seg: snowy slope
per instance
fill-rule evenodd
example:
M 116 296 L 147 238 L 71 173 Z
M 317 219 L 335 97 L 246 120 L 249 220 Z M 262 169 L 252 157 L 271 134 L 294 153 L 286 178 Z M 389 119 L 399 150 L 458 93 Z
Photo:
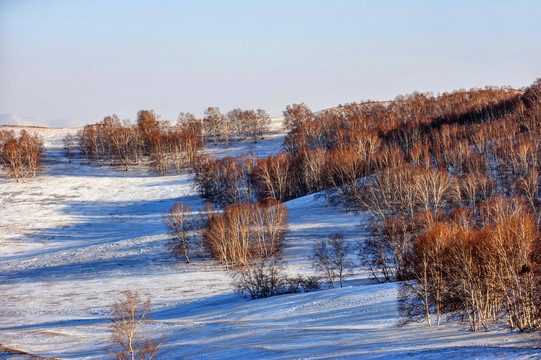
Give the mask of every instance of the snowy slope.
M 43 175 L 22 184 L 0 179 L 0 345 L 42 356 L 66 359 L 101 358 L 108 343 L 108 309 L 124 289 L 136 289 L 152 299 L 154 309 L 151 327 L 153 334 L 166 336 L 159 359 L 191 358 L 335 358 L 340 357 L 385 359 L 398 357 L 439 359 L 452 357 L 485 359 L 500 358 L 532 359 L 541 357 L 539 334 L 517 334 L 506 329 L 485 333 L 469 333 L 463 324 L 449 323 L 432 329 L 420 323 L 397 329 L 396 284 L 374 284 L 363 271 L 356 272 L 342 289 L 324 289 L 311 293 L 286 295 L 249 302 L 233 292 L 228 275 L 218 263 L 208 260 L 187 265 L 169 258 L 166 229 L 160 216 L 176 201 L 190 202 L 194 209 L 201 209 L 203 202 L 192 187 L 190 174 L 157 177 L 144 167 L 126 172 L 108 167 L 76 162 L 69 164 L 63 155 L 61 138 L 70 130 L 62 129 L 39 129 L 46 140 L 46 166 Z M 312 271 L 308 258 L 313 242 L 337 231 L 343 232 L 352 244 L 363 239 L 364 231 L 360 224 L 368 220 L 366 215 L 347 214 L 340 208 L 326 208 L 320 196 L 313 195 L 288 202 L 291 230 L 286 239 L 285 258 L 291 273 Z M 279 122 L 274 122 L 274 133 L 255 145 L 248 142 L 235 143 L 229 149 L 215 148 L 209 151 L 219 156 L 254 150 L 261 155 L 279 151 L 283 136 L 279 131 Z M 5 353 L 0 358 L 12 358 Z
M 17 114 L 10 113 L 0 110 L 0 125 L 30 126 L 59 128 L 71 126 L 80 126 L 84 125 L 84 122 L 79 120 L 59 119 L 45 119 L 28 116 L 24 116 Z

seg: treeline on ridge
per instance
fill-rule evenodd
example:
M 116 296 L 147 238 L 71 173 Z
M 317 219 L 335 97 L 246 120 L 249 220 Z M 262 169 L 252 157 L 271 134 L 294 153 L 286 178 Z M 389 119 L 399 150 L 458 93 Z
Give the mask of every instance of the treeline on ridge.
M 219 206 L 240 202 L 263 201 L 268 199 L 284 201 L 324 190 L 327 200 L 331 197 L 340 202 L 347 210 L 359 208 L 355 200 L 360 189 L 358 180 L 387 168 L 392 168 L 407 163 L 421 164 L 426 167 L 453 168 L 460 172 L 468 171 L 467 166 L 479 166 L 482 161 L 488 161 L 490 141 L 508 138 L 513 135 L 539 130 L 538 121 L 541 113 L 539 81 L 524 91 L 494 88 L 446 93 L 439 96 L 416 93 L 383 103 L 369 102 L 346 105 L 314 113 L 304 104 L 289 105 L 284 112 L 284 125 L 288 132 L 284 144 L 284 151 L 258 160 L 249 153 L 236 158 L 230 157 L 219 159 L 209 156 L 199 157 L 194 163 L 197 185 L 202 195 Z M 511 145 L 498 142 L 503 147 L 497 151 L 504 152 Z

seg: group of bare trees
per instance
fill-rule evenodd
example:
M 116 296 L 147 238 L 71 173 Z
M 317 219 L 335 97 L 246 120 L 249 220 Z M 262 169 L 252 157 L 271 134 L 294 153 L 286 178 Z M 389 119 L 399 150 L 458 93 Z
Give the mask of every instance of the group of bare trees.
M 337 147 L 354 149 L 358 147 L 359 132 L 371 133 L 382 142 L 387 148 L 398 147 L 408 155 L 411 149 L 423 141 L 427 134 L 445 125 L 460 124 L 479 124 L 509 117 L 513 117 L 525 126 L 531 124 L 537 110 L 531 111 L 537 104 L 529 98 L 536 98 L 531 93 L 508 89 L 488 88 L 483 90 L 457 91 L 440 95 L 414 93 L 410 95 L 397 97 L 394 101 L 353 103 L 314 113 L 304 104 L 290 105 L 284 112 L 285 129 L 289 132 L 284 144 L 289 153 L 297 153 L 306 148 L 323 147 L 329 149 Z
M 233 284 L 239 293 L 246 294 L 253 299 L 294 292 L 307 292 L 319 287 L 317 277 L 289 276 L 284 272 L 285 263 L 282 259 L 281 252 L 287 228 L 288 212 L 286 206 L 277 201 L 268 201 L 264 204 L 258 203 L 236 204 L 226 206 L 223 211 L 216 211 L 209 202 L 205 209 L 196 216 L 188 205 L 181 203 L 174 204 L 168 213 L 164 214 L 164 220 L 173 238 L 173 255 L 183 257 L 190 264 L 193 249 L 197 247 L 201 255 L 216 259 L 230 271 L 233 278 Z
M 222 207 L 229 204 L 250 202 L 256 200 L 262 202 L 269 200 L 285 201 L 314 192 L 324 190 L 337 194 L 345 207 L 349 207 L 356 190 L 355 185 L 358 179 L 370 173 L 379 161 L 386 162 L 403 162 L 399 154 L 391 154 L 391 159 L 388 153 L 383 152 L 373 157 L 373 162 L 368 162 L 350 150 L 335 150 L 327 151 L 322 148 L 304 150 L 295 156 L 282 151 L 263 158 L 257 158 L 251 153 L 244 154 L 237 157 L 226 157 L 219 159 L 206 155 L 197 158 L 193 166 L 196 186 L 202 196 L 216 205 Z
M 189 121 L 180 121 L 173 125 L 159 122 L 153 111 L 141 110 L 137 117 L 137 124 L 133 124 L 128 120 L 120 121 L 116 115 L 106 117 L 101 123 L 86 126 L 77 134 L 80 147 L 89 162 L 96 162 L 101 165 L 105 163 L 121 166 L 124 170 L 128 170 L 130 165 L 138 164 L 144 156 L 148 157 L 152 166 L 158 174 L 165 174 L 172 166 L 178 172 L 190 165 L 199 150 L 204 146 L 197 128 Z M 71 137 L 65 140 L 66 151 L 72 152 Z
M 257 158 L 251 153 L 244 154 L 237 157 L 226 157 L 219 159 L 206 155 L 198 158 L 194 163 L 195 183 L 202 196 L 216 205 L 221 207 L 232 204 L 252 202 L 256 200 L 262 202 L 270 200 L 279 201 L 286 201 L 292 198 L 291 189 L 291 182 L 295 167 L 285 152 L 280 153 L 264 158 Z
M 137 164 L 142 154 L 143 144 L 139 129 L 128 121 L 121 122 L 116 115 L 105 118 L 100 124 L 88 125 L 78 132 L 78 139 L 80 148 L 89 162 L 96 162 L 102 164 L 107 162 L 113 165 L 118 165 L 122 166 L 124 170 L 128 170 L 128 166 L 132 164 Z M 65 144 L 66 152 L 70 158 L 73 151 L 72 137 L 70 133 L 65 139 Z
M 284 126 L 288 133 L 284 142 L 285 151 L 260 159 L 250 159 L 250 167 L 237 159 L 218 160 L 207 157 L 195 168 L 201 193 L 214 203 L 223 206 L 237 201 L 215 200 L 207 189 L 221 186 L 211 186 L 227 166 L 233 166 L 237 175 L 225 180 L 234 182 L 234 177 L 243 179 L 238 185 L 251 181 L 254 194 L 260 202 L 270 198 L 283 201 L 326 189 L 326 196 L 336 198 L 348 211 L 355 208 L 355 200 L 358 196 L 358 180 L 371 174 L 406 163 L 412 163 L 428 168 L 432 166 L 443 168 L 451 167 L 459 175 L 485 168 L 492 160 L 486 148 L 487 140 L 502 139 L 525 127 L 532 129 L 536 126 L 533 120 L 539 110 L 536 103 L 528 102 L 527 91 L 523 93 L 506 89 L 487 88 L 483 90 L 460 91 L 435 97 L 429 94 L 414 94 L 386 103 L 369 102 L 358 104 L 350 104 L 314 113 L 304 104 L 289 105 L 284 112 Z
M 8 173 L 10 178 L 14 178 L 18 182 L 20 181 L 24 182 L 27 176 L 36 177 L 38 169 L 42 162 L 44 149 L 43 139 L 37 134 L 31 134 L 25 130 L 21 130 L 18 135 L 12 130 L 0 130 L 0 158 L 4 167 Z
M 469 322 L 472 331 L 482 328 L 488 331 L 490 320 L 498 319 L 505 314 L 511 327 L 515 327 L 522 331 L 538 329 L 541 315 L 538 311 L 541 301 L 539 285 L 541 283 L 539 221 L 537 193 L 539 184 L 536 178 L 526 185 L 527 178 L 518 177 L 522 187 L 510 192 L 497 177 L 493 178 L 485 173 L 469 172 L 461 176 L 452 175 L 446 170 L 407 164 L 393 169 L 387 169 L 367 179 L 360 187 L 358 204 L 372 215 L 372 237 L 365 241 L 360 251 L 362 261 L 378 281 L 402 281 L 399 296 L 401 313 L 406 321 L 425 319 L 429 325 L 433 323 L 432 316 L 436 316 L 436 324 L 440 323 L 442 314 L 458 315 Z M 539 168 L 532 168 L 532 174 L 537 174 Z M 499 173 L 502 169 L 488 172 Z
M 541 321 L 540 305 L 541 301 L 540 289 L 541 261 L 539 254 L 541 242 L 534 215 L 523 199 L 498 196 L 482 205 L 477 216 L 468 208 L 459 208 L 448 216 L 430 224 L 415 237 L 407 254 L 408 280 L 401 283 L 399 300 L 400 304 L 399 310 L 407 321 L 425 319 L 429 325 L 440 322 L 443 314 L 460 317 L 468 322 L 472 332 L 482 328 L 488 332 L 493 321 L 505 316 L 510 327 L 523 331 L 538 331 Z
M 193 167 L 196 185 L 203 196 L 224 210 L 216 211 L 209 203 L 199 219 L 195 219 L 189 206 L 178 203 L 163 217 L 174 238 L 174 253 L 190 261 L 190 252 L 198 234 L 200 249 L 233 271 L 236 289 L 254 299 L 288 292 L 309 291 L 318 286 L 316 278 L 284 276 L 284 263 L 280 255 L 287 227 L 288 209 L 280 202 L 325 189 L 326 199 L 335 198 L 347 209 L 368 211 L 372 217 L 370 228 L 372 235 L 360 248 L 361 261 L 379 282 L 399 280 L 399 309 L 403 322 L 427 320 L 428 325 L 440 324 L 444 316 L 457 317 L 468 322 L 470 330 L 490 330 L 493 321 L 505 318 L 510 327 L 523 331 L 537 331 L 541 324 L 541 246 L 539 188 L 541 145 L 541 80 L 524 91 L 493 88 L 447 93 L 437 96 L 416 93 L 384 103 L 369 102 L 347 105 L 314 114 L 304 103 L 288 106 L 284 112 L 284 127 L 289 132 L 284 142 L 285 151 L 258 160 L 253 154 L 217 159 L 210 156 L 195 156 L 199 145 L 187 156 L 186 133 L 195 139 L 194 144 L 210 141 L 228 146 L 233 138 L 258 140 L 269 127 L 266 112 L 235 109 L 224 115 L 216 108 L 208 108 L 202 121 L 189 114 L 181 114 L 182 125 L 175 130 L 162 128 L 152 112 L 139 112 L 138 125 L 120 124 L 116 117 L 106 118 L 103 123 L 88 127 L 79 136 L 84 151 L 91 161 L 136 163 L 142 155 L 150 156 L 159 173 L 167 169 L 163 162 L 164 154 Z M 332 287 L 338 280 L 341 287 L 351 265 L 348 255 L 351 250 L 341 234 L 331 234 L 328 239 L 316 241 L 311 258 L 315 268 Z M 137 353 L 130 340 L 146 316 L 149 306 L 132 293 L 126 293 L 126 299 L 113 307 L 116 317 L 111 326 L 114 342 L 120 346 L 120 359 Z M 130 133 L 130 143 L 122 150 L 113 133 L 120 128 Z M 141 358 L 152 357 L 160 345 L 148 342 L 142 345 Z
M 312 263 L 319 276 L 287 276 L 284 271 L 285 263 L 282 259 L 281 252 L 287 228 L 288 211 L 285 205 L 275 200 L 268 200 L 265 204 L 257 203 L 227 205 L 223 211 L 216 211 L 209 202 L 205 209 L 196 216 L 189 205 L 182 203 L 177 203 L 163 216 L 173 238 L 173 256 L 181 256 L 190 264 L 192 255 L 192 249 L 199 247 L 202 256 L 208 255 L 216 259 L 232 272 L 235 286 L 239 292 L 247 294 L 253 299 L 294 292 L 307 292 L 319 287 L 319 279 L 324 279 L 333 289 L 337 280 L 342 288 L 344 280 L 354 267 L 349 258 L 352 249 L 340 233 L 331 234 L 328 239 L 315 242 L 311 257 Z
M 379 281 L 405 280 L 404 286 L 423 284 L 433 275 L 427 270 L 424 279 L 417 275 L 425 262 L 420 259 L 412 261 L 412 249 L 420 249 L 421 239 L 448 214 L 470 212 L 479 218 L 480 208 L 496 196 L 521 197 L 538 226 L 540 222 L 538 197 L 541 145 L 541 131 L 537 120 L 541 118 L 540 81 L 524 91 L 490 88 L 481 90 L 459 91 L 438 96 L 417 93 L 386 103 L 351 104 L 313 114 L 304 104 L 290 106 L 284 111 L 285 127 L 289 132 L 284 144 L 286 151 L 258 160 L 252 156 L 242 159 L 229 158 L 217 160 L 206 156 L 195 169 L 197 185 L 202 194 L 219 206 L 240 202 L 275 200 L 284 201 L 313 192 L 325 190 L 326 199 L 335 198 L 348 210 L 367 210 L 373 217 L 371 228 L 373 236 L 364 244 L 360 252 L 362 261 Z M 330 244 L 319 243 L 316 249 L 319 259 L 325 259 Z M 439 317 L 450 308 L 438 306 L 434 308 Z M 414 292 L 403 290 L 405 300 L 415 298 Z M 426 299 L 435 297 L 441 300 L 441 294 L 426 294 Z M 508 312 L 507 307 L 501 304 L 498 314 Z M 478 222 L 476 231 L 486 231 Z M 440 285 L 443 281 L 439 275 L 434 278 Z M 520 323 L 515 317 L 510 324 Z
M 265 133 L 269 132 L 270 118 L 264 109 L 250 110 L 244 110 L 237 108 L 230 111 L 226 114 L 221 114 L 219 107 L 209 107 L 205 112 L 205 116 L 202 121 L 203 130 L 207 137 L 212 139 L 215 145 L 222 142 L 227 148 L 233 139 L 241 140 L 250 139 L 255 142 L 263 138 Z
M 539 287 L 541 283 L 540 243 L 539 179 L 541 147 L 541 132 L 537 120 L 541 115 L 541 83 L 537 82 L 523 92 L 499 89 L 444 94 L 438 98 L 417 94 L 384 105 L 364 104 L 362 112 L 386 113 L 388 117 L 379 126 L 363 115 L 347 121 L 362 122 L 368 131 L 377 130 L 379 148 L 372 159 L 377 158 L 364 174 L 371 176 L 351 181 L 347 187 L 335 188 L 334 193 L 349 208 L 366 211 L 372 215 L 371 236 L 360 248 L 361 261 L 378 281 L 400 281 L 399 308 L 405 322 L 425 319 L 429 325 L 439 324 L 444 315 L 456 316 L 468 322 L 472 331 L 482 328 L 488 332 L 492 321 L 505 317 L 511 327 L 524 331 L 538 330 L 541 319 Z M 349 148 L 354 139 L 348 138 L 335 142 L 337 131 L 317 135 L 304 131 L 305 143 L 329 144 L 327 154 L 341 147 Z M 319 115 L 314 115 L 299 126 L 291 136 L 299 136 L 298 130 L 309 126 Z M 297 142 L 289 142 L 293 152 L 306 150 L 293 146 Z M 346 105 L 344 113 L 355 110 Z
M 164 220 L 175 240 L 173 251 L 175 255 L 180 254 L 190 263 L 190 251 L 194 243 L 198 243 L 202 252 L 216 259 L 228 268 L 243 266 L 252 262 L 254 258 L 266 258 L 280 252 L 287 229 L 288 210 L 286 206 L 277 201 L 269 201 L 264 204 L 258 203 L 237 204 L 226 206 L 223 211 L 216 211 L 209 202 L 205 209 L 196 216 L 189 205 L 182 203 L 176 203 L 164 216 Z M 199 236 L 199 241 L 194 240 Z
M 288 132 L 284 144 L 288 158 L 298 172 L 290 177 L 289 191 L 291 198 L 326 189 L 326 193 L 335 197 L 349 210 L 353 208 L 358 189 L 354 186 L 359 178 L 408 162 L 425 167 L 451 168 L 458 176 L 491 167 L 494 152 L 489 151 L 489 144 L 496 139 L 505 148 L 503 140 L 518 133 L 528 134 L 539 130 L 538 121 L 541 117 L 540 86 L 539 80 L 524 91 L 501 88 L 489 88 L 466 91 L 462 90 L 438 95 L 414 93 L 388 102 L 365 102 L 358 104 L 353 103 L 314 113 L 304 104 L 289 105 L 284 112 L 284 127 Z
M 193 170 L 195 177 L 194 182 L 202 197 L 208 200 L 217 206 L 222 207 L 233 204 L 254 202 L 255 194 L 254 180 L 253 176 L 256 163 L 256 157 L 251 153 L 247 153 L 236 158 L 230 156 L 219 159 L 217 159 L 209 155 L 203 155 L 196 158 L 193 164 Z
M 124 170 L 128 170 L 130 165 L 140 164 L 141 159 L 148 158 L 152 167 L 161 175 L 166 174 L 172 167 L 178 172 L 187 167 L 191 166 L 199 150 L 203 148 L 208 141 L 212 141 L 216 145 L 223 142 L 227 148 L 233 139 L 242 140 L 248 138 L 256 142 L 263 137 L 269 130 L 270 118 L 264 110 L 247 110 L 235 109 L 223 115 L 217 107 L 210 107 L 206 110 L 204 119 L 197 119 L 192 113 L 180 113 L 177 123 L 160 121 L 153 110 L 142 110 L 138 112 L 136 124 L 132 124 L 129 120 L 120 120 L 117 115 L 108 116 L 100 123 L 85 126 L 77 135 L 78 144 L 86 159 L 90 162 L 95 162 L 101 165 L 106 164 L 121 166 Z M 70 134 L 64 140 L 66 153 L 70 161 L 74 152 L 74 137 Z
M 294 276 L 289 276 L 285 271 L 286 263 L 282 259 L 278 252 L 268 257 L 254 257 L 252 262 L 243 266 L 235 268 L 232 272 L 234 279 L 233 283 L 238 293 L 245 295 L 252 299 L 256 299 L 291 293 L 308 292 L 319 288 L 319 279 L 315 276 L 305 276 L 301 274 Z
M 288 210 L 286 206 L 277 201 L 264 203 L 266 204 L 255 203 L 230 205 L 226 207 L 223 212 L 216 212 L 210 215 L 202 235 L 207 248 L 211 256 L 217 259 L 228 268 L 250 264 L 256 259 L 267 258 L 281 250 L 287 227 Z

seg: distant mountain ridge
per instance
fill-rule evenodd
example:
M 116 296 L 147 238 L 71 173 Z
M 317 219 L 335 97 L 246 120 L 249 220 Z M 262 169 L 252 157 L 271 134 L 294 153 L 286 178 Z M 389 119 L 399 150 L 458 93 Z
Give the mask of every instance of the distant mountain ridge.
M 10 113 L 0 110 L 0 125 L 32 126 L 58 128 L 75 127 L 84 125 L 85 124 L 81 121 L 65 119 L 46 119 L 29 116 L 24 116 L 16 114 Z

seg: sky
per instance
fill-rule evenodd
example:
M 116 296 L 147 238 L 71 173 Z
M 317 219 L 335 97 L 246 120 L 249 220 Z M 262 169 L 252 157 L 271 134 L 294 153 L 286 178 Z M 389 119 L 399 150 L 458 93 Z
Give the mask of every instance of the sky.
M 181 111 L 201 116 L 208 106 L 219 106 L 223 113 L 237 107 L 249 109 L 263 108 L 272 116 L 279 116 L 288 104 L 304 102 L 314 111 L 346 103 L 368 100 L 386 100 L 416 91 L 435 93 L 490 85 L 522 88 L 541 76 L 541 1 L 427 1 L 362 1 L 346 0 L 266 1 L 80 0 L 0 0 L 0 114 L 45 119 L 51 124 L 77 125 L 97 122 L 114 113 L 123 119 L 135 120 L 138 109 L 153 109 L 165 120 L 176 119 Z

